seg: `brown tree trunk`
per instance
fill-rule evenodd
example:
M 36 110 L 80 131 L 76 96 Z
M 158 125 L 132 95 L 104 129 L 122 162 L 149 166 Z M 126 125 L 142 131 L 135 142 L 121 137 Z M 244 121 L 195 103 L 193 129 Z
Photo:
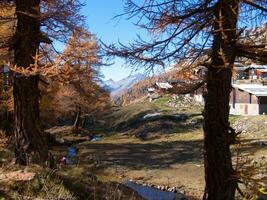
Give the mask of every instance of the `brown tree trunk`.
M 16 78 L 14 82 L 14 104 L 15 124 L 14 128 L 15 134 L 15 152 L 17 163 L 24 165 L 27 165 L 31 163 L 45 164 L 48 159 L 48 152 L 46 143 L 40 129 L 39 114 L 39 101 L 38 76 L 32 76 L 27 78 L 24 77 Z
M 87 120 L 87 116 L 86 115 L 82 118 L 81 127 L 82 128 L 84 129 L 86 125 Z
M 76 108 L 76 116 L 73 126 L 73 131 L 74 133 L 78 133 L 79 131 L 79 127 L 81 123 L 81 108 L 82 107 L 78 106 Z
M 214 10 L 216 18 L 214 25 L 214 37 L 212 49 L 212 61 L 208 70 L 207 83 L 207 92 L 205 95 L 204 130 L 204 152 L 205 174 L 205 180 L 206 184 L 205 193 L 203 199 L 206 200 L 234 200 L 236 187 L 237 187 L 237 180 L 234 179 L 234 171 L 232 165 L 230 147 L 230 139 L 231 135 L 229 132 L 229 98 L 231 90 L 231 86 L 232 70 L 235 59 L 235 53 L 236 31 L 238 12 L 238 0 L 219 0 Z
M 39 110 L 39 101 L 38 76 L 34 76 L 26 77 L 21 74 L 14 74 L 14 88 L 13 92 L 14 98 L 14 127 L 15 149 L 16 160 L 18 164 L 27 165 L 31 163 L 35 163 L 44 165 L 49 158 L 48 149 L 43 135 L 40 129 Z M 17 25 L 14 40 L 14 61 L 17 66 L 22 67 L 28 67 L 35 62 L 33 58 L 38 50 L 39 46 L 40 25 L 39 18 L 39 8 L 40 0 L 15 0 L 17 19 Z

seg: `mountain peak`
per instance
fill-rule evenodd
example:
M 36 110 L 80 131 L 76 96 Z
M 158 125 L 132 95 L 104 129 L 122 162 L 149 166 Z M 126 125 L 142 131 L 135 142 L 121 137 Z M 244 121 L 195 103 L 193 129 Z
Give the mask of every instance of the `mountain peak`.
M 140 73 L 136 73 L 138 74 L 130 75 L 118 81 L 114 81 L 113 79 L 108 79 L 110 80 L 105 81 L 106 88 L 109 88 L 110 93 L 111 91 L 111 96 L 115 96 L 120 94 L 129 89 L 136 83 L 144 79 L 145 77 L 145 75 Z

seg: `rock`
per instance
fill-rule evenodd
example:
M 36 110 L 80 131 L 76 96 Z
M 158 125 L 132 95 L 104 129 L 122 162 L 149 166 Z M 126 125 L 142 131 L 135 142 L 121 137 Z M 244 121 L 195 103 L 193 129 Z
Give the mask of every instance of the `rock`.
M 143 115 L 143 119 L 152 118 L 156 116 L 159 116 L 163 114 L 160 113 L 152 113 L 148 114 L 147 113 L 144 117 Z
M 179 191 L 180 193 L 185 195 L 186 194 L 185 190 L 181 190 L 181 188 Z
M 66 141 L 62 138 L 55 137 L 57 138 L 55 138 L 56 142 L 58 142 L 60 144 L 64 144 L 65 142 Z
M 256 160 L 252 160 L 251 162 L 252 163 L 250 164 L 257 165 L 258 162 Z

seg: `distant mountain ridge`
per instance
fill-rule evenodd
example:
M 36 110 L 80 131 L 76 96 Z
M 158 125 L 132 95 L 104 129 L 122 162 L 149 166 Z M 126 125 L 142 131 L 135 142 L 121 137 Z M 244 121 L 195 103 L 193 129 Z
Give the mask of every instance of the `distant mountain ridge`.
M 138 73 L 139 74 L 131 75 L 118 81 L 113 81 L 115 80 L 110 79 L 104 82 L 104 88 L 109 91 L 112 97 L 117 96 L 123 93 L 129 89 L 138 82 L 145 79 L 146 77 L 144 74 Z

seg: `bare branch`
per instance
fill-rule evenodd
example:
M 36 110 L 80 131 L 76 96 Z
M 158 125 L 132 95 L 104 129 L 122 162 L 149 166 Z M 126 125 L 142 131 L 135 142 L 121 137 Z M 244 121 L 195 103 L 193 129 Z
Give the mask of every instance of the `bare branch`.
M 243 2 L 253 7 L 262 11 L 267 12 L 267 8 L 260 5 L 254 2 L 252 1 L 254 0 L 243 0 Z
M 249 59 L 263 63 L 267 64 L 267 48 L 260 48 L 264 46 L 261 45 L 257 46 L 252 46 L 240 45 L 238 46 L 237 47 L 237 52 L 236 52 L 238 57 L 242 57 L 249 58 Z

